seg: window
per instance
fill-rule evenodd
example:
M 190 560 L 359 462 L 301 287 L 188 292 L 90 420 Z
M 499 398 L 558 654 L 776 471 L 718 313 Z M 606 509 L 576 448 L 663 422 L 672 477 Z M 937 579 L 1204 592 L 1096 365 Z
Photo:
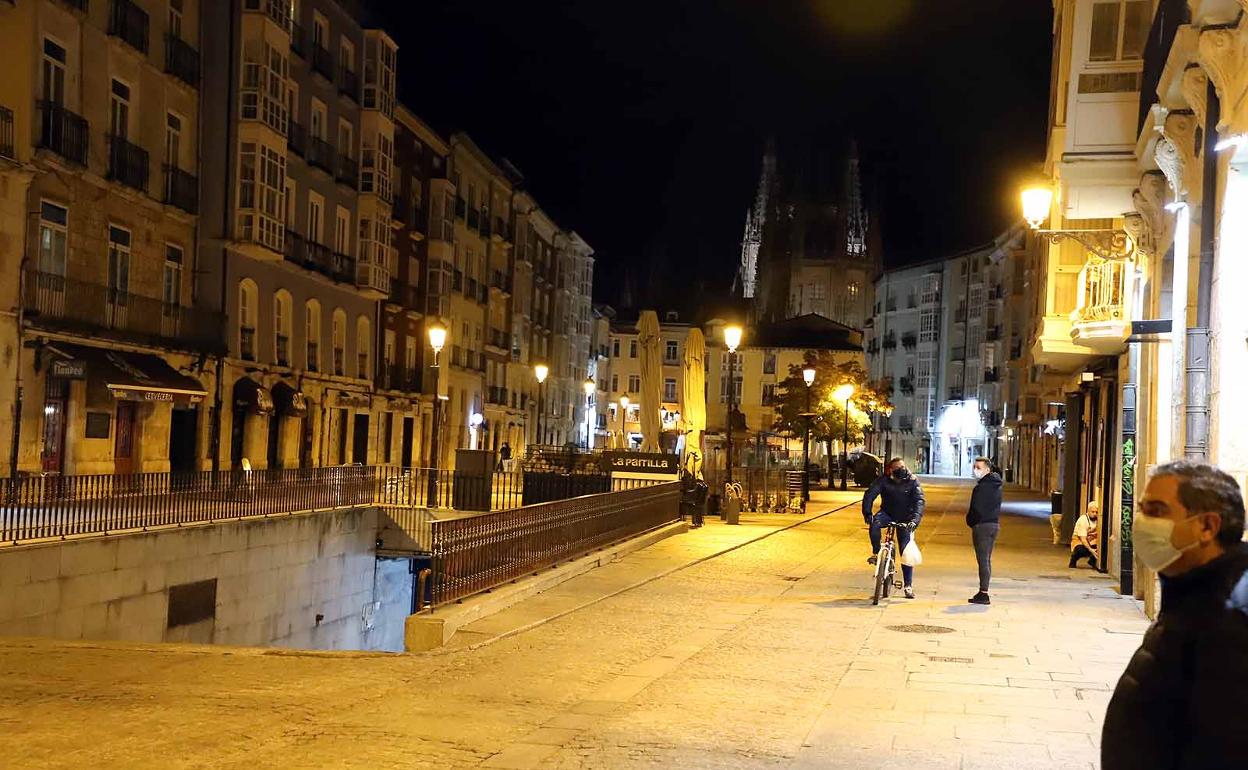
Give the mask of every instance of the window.
M 405 365 L 406 369 L 409 374 L 415 372 L 417 364 L 417 357 L 416 340 L 410 336 L 405 339 Z
M 340 308 L 334 311 L 332 323 L 333 369 L 333 373 L 338 376 L 343 376 L 345 372 L 345 332 L 346 319 L 345 312 Z
M 776 369 L 777 357 L 775 352 L 771 351 L 767 351 L 764 355 L 763 364 L 763 374 L 776 374 Z
M 1152 22 L 1152 0 L 1104 0 L 1093 4 L 1089 54 L 1089 62 L 1137 61 L 1142 59 L 1145 46 Z
M 345 36 L 340 39 L 339 56 L 339 62 L 341 67 L 346 70 L 352 72 L 356 71 L 354 55 L 354 48 L 352 44 Z
M 62 277 L 66 275 L 67 247 L 67 208 L 44 200 L 41 204 L 38 267 L 39 272 L 49 275 Z M 60 285 L 56 289 L 64 289 Z
M 239 327 L 239 355 L 243 360 L 256 361 L 255 336 L 257 321 L 257 312 L 258 290 L 257 285 L 249 279 L 243 279 L 239 285 L 238 311 Z
M 292 320 L 291 316 L 292 306 L 291 294 L 284 290 L 280 290 L 274 293 L 273 309 L 275 362 L 280 366 L 290 366 L 290 347 Z
M 283 250 L 285 204 L 284 200 L 286 161 L 285 150 L 278 151 L 265 145 L 245 141 L 240 148 L 240 182 L 238 208 L 238 235 L 240 240 L 256 242 L 277 251 Z
M 924 352 L 919 354 L 917 362 L 916 387 L 922 389 L 929 389 L 934 387 L 934 353 L 930 352 Z
M 938 340 L 939 336 L 939 309 L 925 309 L 921 312 L 920 319 L 920 342 L 933 342 Z
M 109 302 L 118 306 L 127 305 L 128 287 L 131 249 L 131 232 L 121 227 L 109 225 L 109 253 L 108 274 Z
M 324 200 L 322 196 L 313 191 L 309 190 L 308 194 L 307 239 L 311 242 L 319 244 L 324 243 L 323 236 L 323 218 Z
M 721 376 L 720 403 L 728 403 L 729 388 L 729 378 L 726 374 Z M 741 397 L 743 382 L 742 377 L 738 375 L 732 378 L 734 384 L 735 396 L 734 400 L 736 404 L 741 404 Z
M 46 37 L 43 42 L 42 77 L 42 96 L 45 101 L 57 105 L 63 105 L 65 101 L 65 76 L 67 55 L 66 49 Z
M 125 140 L 128 136 L 131 90 L 129 86 L 115 78 L 111 83 L 110 110 L 110 122 L 109 126 L 110 136 Z
M 181 39 L 182 34 L 183 8 L 183 0 L 169 0 L 167 26 L 167 31 L 170 36 Z
M 162 301 L 166 309 L 181 306 L 181 294 L 184 252 L 180 246 L 167 244 L 163 278 Z
M 319 343 L 321 335 L 321 312 L 319 303 L 315 300 L 309 300 L 305 306 L 305 332 L 306 354 L 306 367 L 308 371 L 315 372 L 320 370 Z
M 921 297 L 922 304 L 931 304 L 939 301 L 940 289 L 940 274 L 936 273 L 931 273 L 924 276 Z
M 362 379 L 369 378 L 371 371 L 370 365 L 371 347 L 371 339 L 369 327 L 369 319 L 365 316 L 359 316 L 357 320 L 356 339 L 357 367 L 356 376 Z
M 775 384 L 768 383 L 763 385 L 762 403 L 766 406 L 776 404 L 776 396 L 775 392 L 776 388 Z
M 340 120 L 338 129 L 337 148 L 338 153 L 344 158 L 350 159 L 355 157 L 353 127 L 351 123 L 345 120 Z
M 386 329 L 384 333 L 383 352 L 383 360 L 384 364 L 388 369 L 393 367 L 395 363 L 396 343 L 395 332 L 391 329 Z
M 634 394 L 640 391 L 640 375 L 629 375 L 628 388 L 628 392 Z
M 182 123 L 182 119 L 173 113 L 167 113 L 167 120 L 165 151 L 166 163 L 173 168 L 180 168 Z
M 629 347 L 629 358 L 637 358 L 638 350 L 638 344 L 637 340 L 630 340 Z
M 614 373 L 611 377 L 611 386 L 610 388 L 611 392 L 619 392 L 619 375 Z
M 667 340 L 665 344 L 665 362 L 674 363 L 678 362 L 679 358 L 679 345 L 677 340 Z
M 310 122 L 310 135 L 318 139 L 325 140 L 328 138 L 328 122 L 327 109 L 324 103 L 314 97 L 311 101 Z
M 675 378 L 664 378 L 664 385 L 663 398 L 665 402 L 677 402 L 677 384 Z
M 319 13 L 314 13 L 313 26 L 312 30 L 313 34 L 313 43 L 317 46 L 323 49 L 327 49 L 327 42 L 329 35 L 327 20 Z
M 253 40 L 246 43 L 244 50 L 243 84 L 240 90 L 241 116 L 243 120 L 262 121 L 284 136 L 287 132 L 289 97 L 287 89 L 288 73 L 288 61 L 278 49 L 264 41 Z
M 350 211 L 342 206 L 337 206 L 336 217 L 335 238 L 334 245 L 336 253 L 344 255 L 351 255 L 350 244 Z

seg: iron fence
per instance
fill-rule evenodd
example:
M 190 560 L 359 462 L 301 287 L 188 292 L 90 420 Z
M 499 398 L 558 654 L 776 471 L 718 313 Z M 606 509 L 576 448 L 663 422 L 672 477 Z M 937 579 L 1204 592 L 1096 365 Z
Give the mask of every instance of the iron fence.
M 435 606 L 476 594 L 518 577 L 677 520 L 679 513 L 680 484 L 672 482 L 602 494 L 596 494 L 465 518 L 431 522 L 431 597 Z

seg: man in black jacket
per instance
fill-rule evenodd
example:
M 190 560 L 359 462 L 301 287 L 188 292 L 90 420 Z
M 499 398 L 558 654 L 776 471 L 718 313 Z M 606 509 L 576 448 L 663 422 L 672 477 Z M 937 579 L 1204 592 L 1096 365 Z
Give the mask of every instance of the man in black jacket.
M 875 565 L 881 545 L 881 529 L 894 523 L 904 525 L 898 529 L 898 557 L 910 542 L 913 531 L 920 525 L 925 509 L 925 498 L 920 483 L 909 471 L 902 458 L 898 457 L 889 461 L 885 468 L 885 473 L 872 484 L 864 495 L 862 512 L 865 522 L 869 527 L 872 555 L 867 562 Z M 913 567 L 902 565 L 904 596 L 914 599 L 913 582 Z M 878 497 L 881 501 L 879 516 L 873 515 L 873 504 Z
M 1231 476 L 1208 464 L 1181 461 L 1158 467 L 1151 476 L 1132 527 L 1132 545 L 1141 562 L 1160 573 L 1162 588 L 1161 610 L 1116 687 L 1105 718 L 1102 740 L 1102 770 L 1243 768 L 1248 760 L 1248 733 L 1240 719 L 1248 710 L 1248 550 L 1242 542 L 1245 510 L 1240 488 Z
M 979 592 L 969 599 L 969 603 L 987 605 L 991 603 L 988 592 L 991 575 L 991 557 L 999 531 L 999 520 L 1002 501 L 1002 478 L 993 469 L 991 461 L 984 457 L 976 457 L 973 466 L 973 474 L 978 481 L 973 491 L 966 519 L 967 526 L 971 528 L 973 546 L 977 560 L 979 577 Z

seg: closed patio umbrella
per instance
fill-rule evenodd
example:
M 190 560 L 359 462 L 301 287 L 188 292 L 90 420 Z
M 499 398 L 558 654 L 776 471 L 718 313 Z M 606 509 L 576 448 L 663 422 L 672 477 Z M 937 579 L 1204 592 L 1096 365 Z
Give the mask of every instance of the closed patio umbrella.
M 641 313 L 636 327 L 639 334 L 641 380 L 640 423 L 643 436 L 641 451 L 646 452 L 660 452 L 662 377 L 661 343 L 660 328 L 656 311 L 648 310 Z
M 702 331 L 694 327 L 687 336 L 683 358 L 683 395 L 682 414 L 686 432 L 685 441 L 685 456 L 682 460 L 682 466 L 687 468 L 690 456 L 695 459 L 694 467 L 698 478 L 702 478 L 702 456 L 701 437 L 706 425 L 705 382 L 705 359 L 706 353 L 705 342 Z

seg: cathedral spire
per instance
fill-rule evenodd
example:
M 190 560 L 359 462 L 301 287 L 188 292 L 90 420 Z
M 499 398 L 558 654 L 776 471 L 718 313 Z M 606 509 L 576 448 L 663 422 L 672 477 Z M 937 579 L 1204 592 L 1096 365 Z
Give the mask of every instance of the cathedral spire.
M 753 207 L 747 213 L 738 276 L 742 297 L 750 299 L 755 298 L 758 276 L 758 259 L 771 195 L 776 173 L 776 150 L 774 138 L 768 138 L 763 157 L 759 183 Z
M 846 199 L 846 255 L 851 258 L 866 258 L 868 250 L 867 246 L 868 216 L 863 201 L 860 166 L 857 142 L 851 138 L 849 157 L 847 162 L 845 191 Z

